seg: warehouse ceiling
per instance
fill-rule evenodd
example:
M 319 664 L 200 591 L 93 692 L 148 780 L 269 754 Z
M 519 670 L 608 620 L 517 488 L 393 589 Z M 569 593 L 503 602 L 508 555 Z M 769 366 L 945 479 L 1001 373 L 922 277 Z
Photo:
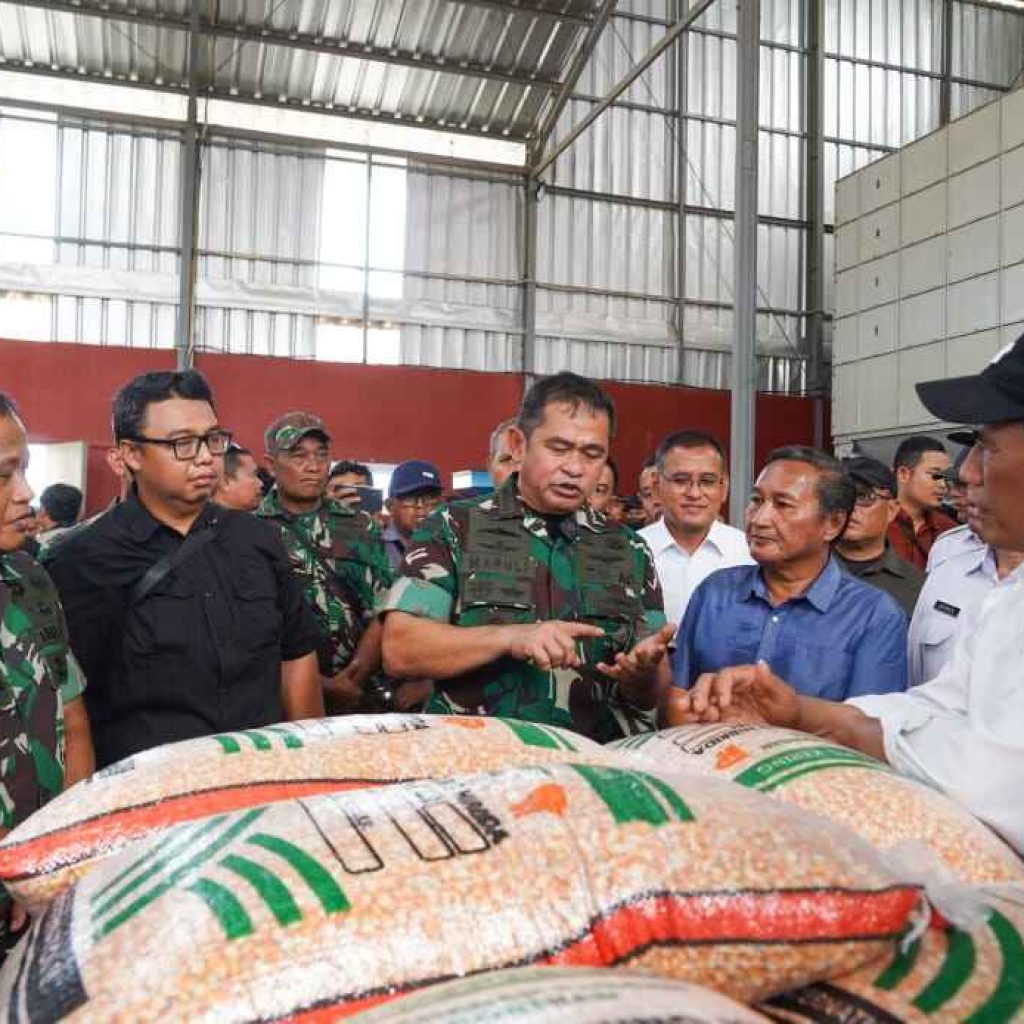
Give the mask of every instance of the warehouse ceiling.
M 202 0 L 194 6 L 186 0 L 24 0 L 0 3 L 0 68 L 188 94 L 190 31 L 196 28 L 195 80 L 199 96 L 361 118 L 525 142 L 533 141 L 559 106 L 559 92 L 599 33 L 614 5 L 610 0 L 217 0 Z

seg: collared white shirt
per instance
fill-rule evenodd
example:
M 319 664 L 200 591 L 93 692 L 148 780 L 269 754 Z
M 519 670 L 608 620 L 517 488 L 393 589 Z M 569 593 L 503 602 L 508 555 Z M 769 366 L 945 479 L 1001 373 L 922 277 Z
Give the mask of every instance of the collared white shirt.
M 941 534 L 934 543 L 929 553 L 926 569 L 928 574 L 945 562 L 966 552 L 974 552 L 983 551 L 987 547 L 986 543 L 965 524 L 953 528 Z
M 681 548 L 672 536 L 663 518 L 639 531 L 651 550 L 662 589 L 666 620 L 679 626 L 693 592 L 704 579 L 719 569 L 753 563 L 744 532 L 715 520 L 707 536 L 699 547 L 691 555 Z
M 915 607 L 908 634 L 908 686 L 914 687 L 935 678 L 952 655 L 955 638 L 967 612 L 976 607 L 998 582 L 994 552 L 986 545 L 979 548 L 965 548 L 942 561 L 928 573 Z
M 849 702 L 881 722 L 887 759 L 900 772 L 943 791 L 1001 834 L 1019 853 L 1024 854 L 1024 687 L 1020 671 L 1024 661 L 1024 566 L 1020 566 L 966 615 L 954 645 L 953 656 L 937 678 L 905 693 L 854 698 Z

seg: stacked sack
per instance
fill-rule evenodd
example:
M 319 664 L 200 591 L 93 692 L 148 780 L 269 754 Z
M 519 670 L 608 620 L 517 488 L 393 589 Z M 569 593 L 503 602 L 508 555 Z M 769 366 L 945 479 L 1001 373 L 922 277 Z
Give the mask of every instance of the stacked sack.
M 899 939 L 924 921 L 920 888 L 892 873 L 868 844 L 843 828 L 729 781 L 632 760 L 556 730 L 489 719 L 482 728 L 451 719 L 421 719 L 422 728 L 407 728 L 409 716 L 385 716 L 324 740 L 303 773 L 256 767 L 270 753 L 248 734 L 197 742 L 224 748 L 221 764 L 245 755 L 252 767 L 229 778 L 235 790 L 304 780 L 322 788 L 270 795 L 278 802 L 239 803 L 199 817 L 189 795 L 219 793 L 229 785 L 218 771 L 190 791 L 187 743 L 145 756 L 73 788 L 0 843 L 4 875 L 13 892 L 33 890 L 43 909 L 0 973 L 0 1010 L 10 1021 L 267 1021 L 287 1018 L 311 1024 L 348 1017 L 452 979 L 517 967 L 626 968 L 703 986 L 743 1003 L 755 1003 L 883 964 L 897 954 Z M 166 801 L 174 813 L 107 846 L 69 843 L 68 861 L 81 877 L 49 902 L 39 842 L 71 834 L 103 811 L 158 809 Z M 139 782 L 108 805 L 75 803 L 132 774 Z M 422 746 L 431 734 L 461 736 L 445 758 L 431 763 Z M 278 729 L 258 731 L 284 761 L 302 754 Z M 162 764 L 167 799 L 142 786 L 146 761 Z M 748 1020 L 703 997 L 711 1020 Z M 652 1007 L 648 1020 L 679 1020 Z M 397 782 L 430 771 L 435 778 Z
M 910 933 L 887 960 L 774 997 L 759 1009 L 772 1019 L 787 1024 L 1003 1024 L 1024 1019 L 1024 864 L 1002 840 L 958 805 L 931 788 L 895 774 L 882 762 L 820 738 L 786 729 L 725 724 L 685 726 L 630 738 L 611 745 L 637 764 L 663 769 L 671 767 L 727 780 L 848 826 L 878 849 L 889 852 L 900 873 L 932 878 L 938 898 L 948 898 L 963 919 L 957 926 L 935 911 L 924 934 Z

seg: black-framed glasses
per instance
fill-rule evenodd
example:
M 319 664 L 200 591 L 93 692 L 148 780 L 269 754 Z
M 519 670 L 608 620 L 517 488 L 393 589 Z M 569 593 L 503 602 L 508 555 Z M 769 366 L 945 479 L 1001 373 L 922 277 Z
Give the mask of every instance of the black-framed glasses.
M 197 457 L 201 446 L 205 445 L 210 454 L 215 456 L 224 454 L 231 443 L 233 436 L 231 432 L 218 429 L 210 431 L 203 435 L 185 435 L 171 439 L 152 438 L 139 435 L 123 437 L 122 440 L 138 444 L 150 444 L 170 448 L 173 452 L 175 458 L 180 461 L 189 461 Z
M 442 499 L 440 495 L 417 495 L 415 496 L 401 497 L 396 499 L 396 503 L 402 507 L 410 509 L 425 509 L 432 512 L 442 504 Z
M 709 492 L 722 483 L 722 477 L 712 474 L 702 474 L 698 476 L 682 473 L 681 474 L 669 475 L 662 474 L 662 479 L 672 486 L 685 492 L 695 488 L 701 492 Z
M 874 505 L 881 500 L 892 500 L 893 496 L 889 493 L 884 491 L 878 491 L 871 489 L 857 489 L 855 502 L 858 507 L 866 508 Z

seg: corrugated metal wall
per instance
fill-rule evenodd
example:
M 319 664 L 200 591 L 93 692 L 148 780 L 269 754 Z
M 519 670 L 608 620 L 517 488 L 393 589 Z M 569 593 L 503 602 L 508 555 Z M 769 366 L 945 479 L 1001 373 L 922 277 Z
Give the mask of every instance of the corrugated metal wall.
M 214 138 L 204 141 L 196 338 L 199 349 L 515 371 L 523 367 L 524 191 L 522 178 L 349 152 L 284 149 Z M 720 1 L 686 35 L 684 53 L 669 50 L 548 170 L 538 203 L 535 370 L 543 373 L 567 366 L 599 377 L 722 386 L 728 378 L 733 278 L 732 223 L 735 129 L 735 8 Z M 112 344 L 168 346 L 173 337 L 176 297 L 179 137 L 171 134 L 34 116 L 32 124 L 6 110 L 0 121 L 0 333 Z M 826 0 L 825 121 L 826 220 L 831 221 L 833 180 L 938 125 L 941 59 L 941 0 Z M 759 275 L 761 386 L 798 391 L 804 384 L 803 0 L 765 0 L 763 22 Z M 962 1 L 955 4 L 952 112 L 958 116 L 1018 77 L 1024 60 L 1024 15 Z M 557 125 L 554 138 L 564 135 L 663 34 L 677 11 L 677 0 L 621 0 Z M 32 218 L 4 198 L 14 156 L 22 155 L 27 132 L 49 168 L 35 173 L 49 216 Z M 825 239 L 830 309 L 832 236 Z M 679 92 L 686 93 L 686 119 L 676 116 Z M 678 214 L 681 179 L 688 213 Z M 678 301 L 679 276 L 685 278 L 685 304 Z

